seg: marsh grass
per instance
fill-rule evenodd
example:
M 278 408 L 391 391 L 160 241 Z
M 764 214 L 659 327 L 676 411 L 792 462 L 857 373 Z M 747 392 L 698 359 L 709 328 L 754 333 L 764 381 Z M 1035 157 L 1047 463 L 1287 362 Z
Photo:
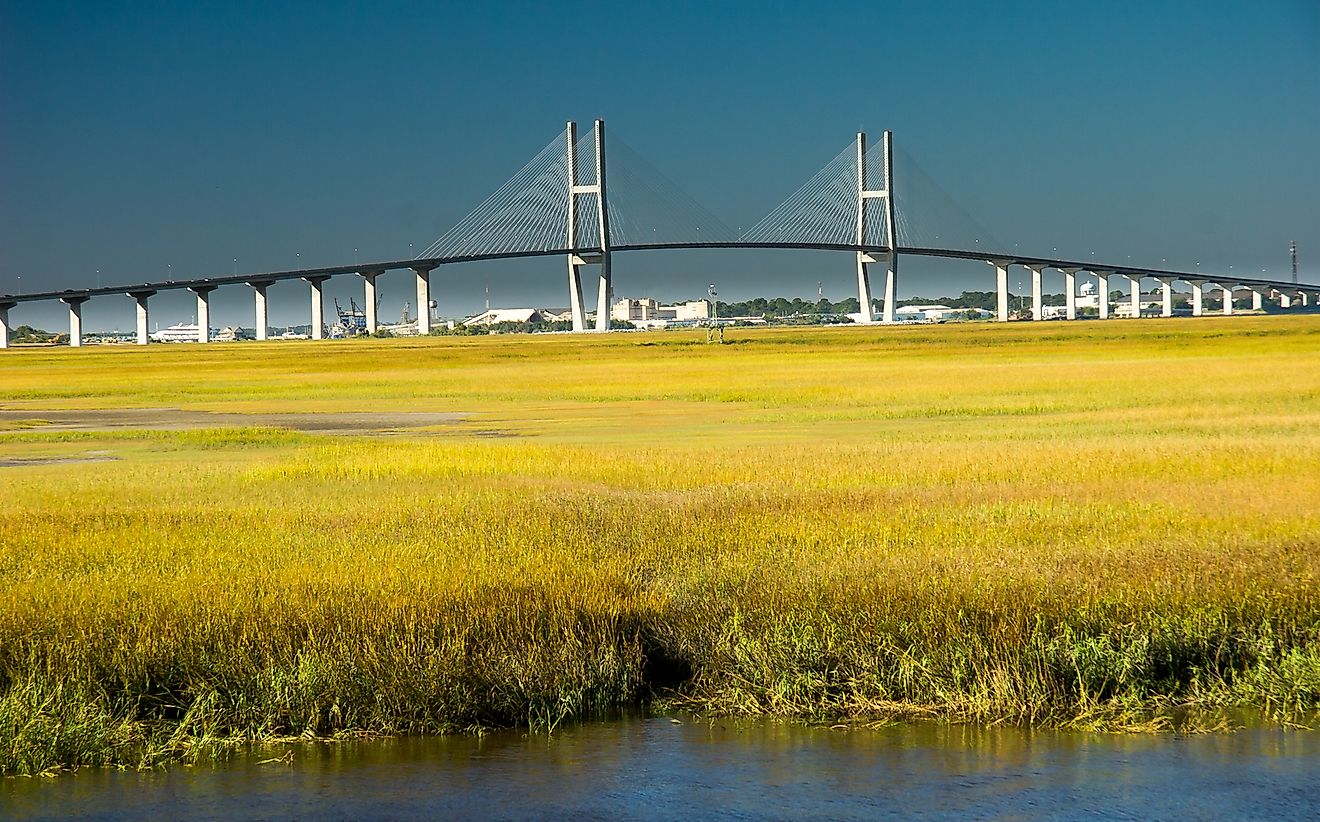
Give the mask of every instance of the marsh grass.
M 747 332 L 740 346 L 685 345 L 686 335 L 361 341 L 309 344 L 6 352 L 0 394 L 10 408 L 161 407 L 235 411 L 453 410 L 471 415 L 462 430 L 389 436 L 301 434 L 263 427 L 197 431 L 43 432 L 37 427 L 0 432 L 0 456 L 110 451 L 116 462 L 0 467 L 0 772 L 31 773 L 92 764 L 144 765 L 209 756 L 244 741 L 305 736 L 453 732 L 508 725 L 544 728 L 651 700 L 707 712 L 869 722 L 915 717 L 1121 729 L 1215 728 L 1243 707 L 1285 722 L 1303 721 L 1320 703 L 1320 328 L 1306 317 L 1045 326 Z

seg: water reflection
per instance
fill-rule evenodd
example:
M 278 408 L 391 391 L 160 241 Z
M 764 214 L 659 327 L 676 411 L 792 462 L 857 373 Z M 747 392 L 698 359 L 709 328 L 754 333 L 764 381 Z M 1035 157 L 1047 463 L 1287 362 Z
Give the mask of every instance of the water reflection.
M 501 732 L 482 737 L 414 738 L 295 747 L 294 765 L 256 763 L 273 755 L 269 749 L 223 764 L 150 773 L 91 771 L 52 780 L 0 780 L 0 817 L 19 819 L 189 818 L 194 819 L 302 818 L 681 818 L 1019 818 L 1049 816 L 1237 818 L 1304 817 L 1320 810 L 1320 734 L 1256 728 L 1233 734 L 1190 737 L 1102 735 L 918 723 L 871 729 L 833 730 L 782 723 L 641 718 L 567 728 L 550 737 Z

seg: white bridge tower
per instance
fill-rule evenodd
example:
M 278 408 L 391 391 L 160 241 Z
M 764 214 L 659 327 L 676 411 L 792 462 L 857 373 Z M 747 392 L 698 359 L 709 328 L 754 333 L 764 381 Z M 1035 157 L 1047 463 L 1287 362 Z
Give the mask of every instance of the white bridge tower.
M 890 323 L 894 322 L 898 263 L 892 151 L 892 132 L 884 131 L 882 144 L 884 188 L 868 188 L 866 157 L 866 133 L 857 133 L 857 215 L 855 241 L 858 246 L 867 245 L 868 203 L 872 200 L 882 200 L 882 215 L 886 236 L 886 251 L 858 250 L 856 257 L 860 308 L 862 323 L 874 323 L 869 265 L 883 263 L 886 267 L 882 322 Z
M 595 183 L 579 184 L 576 157 L 576 122 L 568 121 L 566 131 L 566 150 L 568 194 L 567 225 L 568 271 L 570 306 L 574 332 L 587 331 L 582 282 L 582 268 L 588 265 L 598 265 L 600 270 L 598 289 L 595 331 L 602 332 L 609 331 L 612 296 L 611 262 L 606 174 L 604 120 L 598 119 L 594 121 Z M 578 253 L 578 198 L 582 196 L 594 197 L 596 201 L 597 225 L 599 236 L 599 247 L 590 253 Z

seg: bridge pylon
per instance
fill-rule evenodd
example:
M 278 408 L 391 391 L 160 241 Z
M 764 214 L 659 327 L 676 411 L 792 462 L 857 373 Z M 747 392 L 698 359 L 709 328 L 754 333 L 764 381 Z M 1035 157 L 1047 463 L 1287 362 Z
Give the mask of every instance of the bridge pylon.
M 588 265 L 598 265 L 600 270 L 595 331 L 609 331 L 612 291 L 611 260 L 609 236 L 609 221 L 606 176 L 604 120 L 598 119 L 594 121 L 595 183 L 579 184 L 576 151 L 577 138 L 575 121 L 568 121 L 566 129 L 566 153 L 568 196 L 566 223 L 570 309 L 574 332 L 585 332 L 587 328 L 582 282 L 582 268 Z M 599 239 L 598 248 L 589 253 L 579 253 L 578 197 L 593 197 L 595 201 Z
M 862 132 L 857 133 L 857 198 L 856 243 L 860 246 L 867 244 L 868 230 L 868 201 L 882 200 L 883 208 L 881 216 L 884 222 L 888 250 L 881 253 L 859 250 L 856 255 L 860 310 L 862 323 L 874 322 L 869 264 L 882 262 L 886 267 L 882 322 L 894 323 L 898 264 L 895 205 L 893 182 L 892 131 L 884 131 L 882 140 L 884 189 L 868 188 L 866 134 Z

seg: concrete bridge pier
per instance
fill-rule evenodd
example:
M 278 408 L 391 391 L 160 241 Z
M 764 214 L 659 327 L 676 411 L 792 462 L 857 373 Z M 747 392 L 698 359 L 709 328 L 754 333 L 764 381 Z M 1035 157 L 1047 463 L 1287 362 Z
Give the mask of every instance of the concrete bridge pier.
M 196 295 L 197 305 L 197 341 L 201 343 L 209 343 L 209 296 L 217 288 L 213 286 L 193 286 L 188 289 Z
M 994 266 L 996 271 L 997 317 L 998 322 L 1009 322 L 1008 269 L 1012 262 L 1001 260 L 993 260 L 989 263 Z
M 0 349 L 7 349 L 10 345 L 10 337 L 9 310 L 14 307 L 17 303 L 9 302 L 0 302 Z
M 1302 307 L 1308 307 L 1310 303 L 1309 299 L 1310 295 L 1304 291 L 1297 293 Z
M 885 258 L 885 284 L 883 294 L 883 300 L 882 317 L 884 322 L 892 324 L 895 320 L 897 304 L 897 253 L 892 251 Z
M 325 335 L 324 322 L 324 306 L 323 283 L 330 278 L 326 276 L 310 276 L 302 278 L 310 285 L 310 335 L 313 340 L 323 340 Z
M 585 259 L 579 255 L 569 253 L 568 263 L 569 306 L 572 326 L 572 330 L 577 333 L 585 332 L 587 329 L 581 270 L 587 263 Z
M 255 306 L 255 336 L 258 341 L 264 341 L 268 339 L 268 319 L 267 288 L 271 285 L 271 281 L 251 281 L 246 284 L 253 289 Z
M 865 324 L 874 323 L 873 301 L 868 264 L 877 261 L 875 257 L 864 252 L 856 252 L 856 269 L 858 285 L 860 321 Z M 893 321 L 886 318 L 892 313 L 890 304 L 892 300 L 884 302 L 883 315 L 888 323 Z
M 367 334 L 375 334 L 378 329 L 377 296 L 377 288 L 376 281 L 378 276 L 384 272 L 374 271 L 359 272 L 364 282 L 364 310 L 366 329 Z
M 1079 269 L 1073 268 L 1065 268 L 1060 270 L 1064 272 L 1065 295 L 1065 315 L 1067 320 L 1075 320 L 1077 316 L 1076 291 L 1076 275 Z
M 1233 299 L 1234 290 L 1233 286 L 1223 285 L 1220 286 L 1223 297 L 1223 306 L 1222 311 L 1223 315 L 1228 316 L 1234 314 Z
M 1043 273 L 1046 266 L 1027 266 L 1032 274 L 1032 321 L 1043 321 Z
M 897 296 L 898 258 L 899 237 L 897 232 L 896 205 L 893 156 L 892 148 L 893 136 L 891 131 L 886 130 L 883 134 L 882 156 L 885 185 L 883 198 L 885 227 L 887 242 L 891 249 L 886 260 L 886 278 L 884 294 L 884 319 L 891 324 L 895 319 Z M 873 192 L 866 191 L 864 186 L 863 195 L 864 199 Z
M 597 254 L 569 254 L 569 264 L 570 313 L 574 332 L 580 332 L 584 333 L 593 329 L 588 327 L 586 306 L 582 278 L 582 271 L 585 266 L 601 264 L 601 256 Z
M 1161 317 L 1172 317 L 1173 309 L 1173 297 L 1172 280 L 1168 278 L 1156 278 L 1161 286 Z
M 1263 294 L 1259 289 L 1251 288 L 1252 310 L 1257 311 L 1263 310 Z
M 1132 318 L 1140 319 L 1141 315 L 1141 305 L 1140 300 L 1142 276 L 1129 274 L 1127 276 L 1130 282 L 1130 292 L 1131 310 Z
M 422 336 L 429 335 L 431 330 L 430 287 L 429 275 L 435 266 L 416 266 L 412 268 L 416 277 L 416 294 L 418 315 L 417 322 L 417 333 Z
M 1099 315 L 1099 319 L 1104 320 L 1109 319 L 1109 282 L 1110 272 L 1095 271 L 1094 273 L 1097 279 L 1097 302 Z
M 613 298 L 611 254 L 609 252 L 600 253 L 599 275 L 597 293 L 596 331 L 604 333 L 610 331 L 611 309 Z
M 1280 308 L 1285 309 L 1290 309 L 1292 304 L 1292 296 L 1280 291 L 1277 294 Z
M 1198 280 L 1187 280 L 1192 290 L 1192 315 L 1195 317 L 1203 316 L 1203 287 L 1206 281 Z
M 81 308 L 83 303 L 87 301 L 88 297 L 76 296 L 60 298 L 68 306 L 69 314 L 70 337 L 69 342 L 70 347 L 82 347 L 82 327 Z
M 158 293 L 154 290 L 144 290 L 128 292 L 128 296 L 134 300 L 136 305 L 136 345 L 147 345 L 149 341 L 149 322 L 148 299 Z

